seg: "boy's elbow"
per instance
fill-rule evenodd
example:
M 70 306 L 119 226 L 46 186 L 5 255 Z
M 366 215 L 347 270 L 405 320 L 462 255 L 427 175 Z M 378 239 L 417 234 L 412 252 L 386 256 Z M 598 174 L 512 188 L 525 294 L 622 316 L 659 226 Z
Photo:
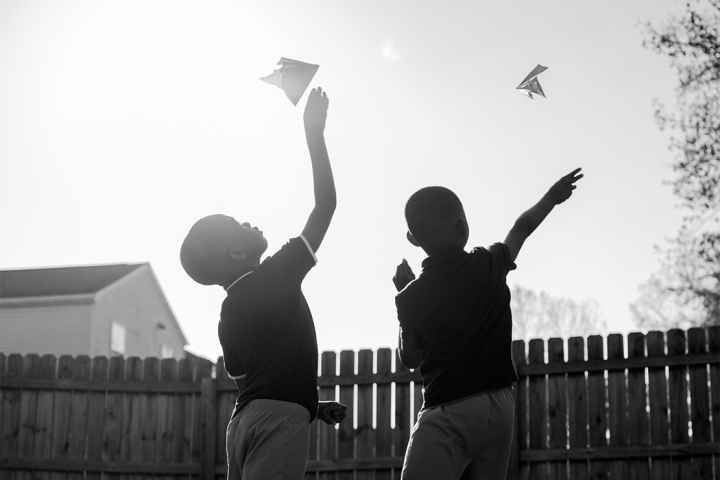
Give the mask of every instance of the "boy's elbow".
M 418 368 L 422 362 L 422 356 L 417 352 L 409 352 L 404 349 L 400 349 L 400 359 L 404 365 L 408 368 L 413 369 Z
M 328 217 L 332 217 L 336 209 L 337 203 L 335 195 L 329 195 L 319 200 L 316 204 L 316 210 L 323 215 Z
M 522 215 L 517 219 L 512 228 L 512 231 L 516 234 L 521 235 L 525 235 L 531 230 L 532 224 L 532 220 L 525 215 Z

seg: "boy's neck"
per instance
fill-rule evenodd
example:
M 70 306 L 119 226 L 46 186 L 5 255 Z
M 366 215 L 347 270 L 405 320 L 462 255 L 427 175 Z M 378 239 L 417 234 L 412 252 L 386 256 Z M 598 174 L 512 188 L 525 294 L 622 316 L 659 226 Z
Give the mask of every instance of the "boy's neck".
M 259 263 L 251 265 L 245 265 L 239 268 L 234 272 L 232 276 L 227 278 L 223 283 L 219 284 L 226 290 L 236 281 L 243 276 L 253 271 L 259 264 Z
M 466 253 L 462 247 L 457 246 L 448 247 L 438 248 L 430 250 L 425 250 L 429 257 L 439 257 L 452 256 L 464 253 Z

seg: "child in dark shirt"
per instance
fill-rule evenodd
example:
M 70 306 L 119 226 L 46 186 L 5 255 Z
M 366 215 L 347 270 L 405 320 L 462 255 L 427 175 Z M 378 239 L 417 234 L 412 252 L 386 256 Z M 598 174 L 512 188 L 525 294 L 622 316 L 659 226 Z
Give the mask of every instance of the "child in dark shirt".
M 197 220 L 181 246 L 181 262 L 189 276 L 202 285 L 221 285 L 228 293 L 222 307 L 218 332 L 228 374 L 237 381 L 240 392 L 226 432 L 228 480 L 253 479 L 304 479 L 308 447 L 309 422 L 317 417 L 330 424 L 342 421 L 346 407 L 336 402 L 317 402 L 317 372 L 318 348 L 312 316 L 301 289 L 302 280 L 315 262 L 315 254 L 329 226 L 336 204 L 335 188 L 324 137 L 328 100 L 324 92 L 317 87 L 310 92 L 304 115 L 306 138 L 312 163 L 315 205 L 301 234 L 293 238 L 274 255 L 259 262 L 268 245 L 260 229 L 225 215 L 213 215 Z
M 393 280 L 399 292 L 396 303 L 400 325 L 399 348 L 402 362 L 409 368 L 420 368 L 425 389 L 423 406 L 412 432 L 405 456 L 401 479 L 406 480 L 435 479 L 440 473 L 444 479 L 505 479 L 509 460 L 514 418 L 514 402 L 512 387 L 517 378 L 511 355 L 511 328 L 510 293 L 506 283 L 506 274 L 515 267 L 514 262 L 524 242 L 555 206 L 567 200 L 583 175 L 576 169 L 556 182 L 538 203 L 519 217 L 503 242 L 467 253 L 464 249 L 468 239 L 469 230 L 462 204 L 454 192 L 442 187 L 426 187 L 412 195 L 406 205 L 405 214 L 408 225 L 408 240 L 429 254 L 422 264 L 422 274 L 416 279 L 406 260 L 398 266 Z

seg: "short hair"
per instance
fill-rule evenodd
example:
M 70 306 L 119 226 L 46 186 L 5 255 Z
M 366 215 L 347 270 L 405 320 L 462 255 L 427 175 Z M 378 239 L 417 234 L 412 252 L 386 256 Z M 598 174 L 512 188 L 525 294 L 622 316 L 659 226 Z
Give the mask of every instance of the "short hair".
M 447 219 L 453 219 L 464 218 L 464 210 L 461 202 L 455 193 L 447 188 L 439 186 L 430 186 L 421 189 L 414 193 L 408 200 L 405 207 L 405 216 L 410 232 L 417 237 L 422 237 L 425 232 L 434 224 L 438 224 Z
M 188 275 L 197 282 L 204 285 L 210 285 L 217 284 L 222 281 L 222 273 L 227 267 L 229 260 L 229 245 L 238 227 L 237 221 L 230 216 L 219 214 L 203 217 L 193 225 L 183 241 L 180 251 L 181 264 Z

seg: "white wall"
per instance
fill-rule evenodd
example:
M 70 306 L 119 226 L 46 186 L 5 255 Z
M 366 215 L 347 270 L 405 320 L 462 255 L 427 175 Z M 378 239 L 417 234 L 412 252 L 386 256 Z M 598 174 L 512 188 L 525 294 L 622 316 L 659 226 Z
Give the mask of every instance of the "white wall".
M 16 353 L 27 354 L 31 353 L 60 355 L 65 354 L 75 355 L 88 354 L 90 343 L 90 333 L 91 303 L 80 305 L 54 305 L 0 308 L 0 352 L 7 354 Z
M 161 345 L 164 344 L 172 348 L 174 358 L 182 359 L 184 347 L 181 336 L 162 298 L 162 293 L 152 275 L 150 267 L 146 265 L 139 268 L 98 294 L 92 320 L 91 351 L 93 355 L 110 355 L 111 322 L 117 322 L 126 328 L 126 345 L 124 356 L 161 356 Z M 166 326 L 164 330 L 156 327 L 159 322 Z

